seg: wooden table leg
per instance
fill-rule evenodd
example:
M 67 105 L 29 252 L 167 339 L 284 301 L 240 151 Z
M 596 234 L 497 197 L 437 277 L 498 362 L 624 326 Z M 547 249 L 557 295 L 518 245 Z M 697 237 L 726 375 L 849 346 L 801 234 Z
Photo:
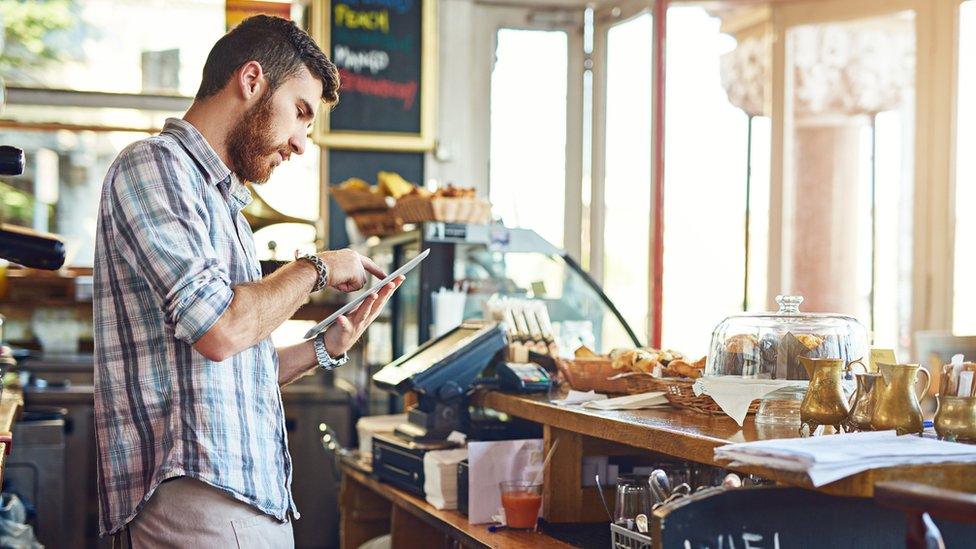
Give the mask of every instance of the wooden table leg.
M 548 452 L 555 441 L 559 440 L 559 445 L 544 476 L 543 499 L 543 515 L 546 520 L 552 522 L 578 522 L 581 512 L 580 506 L 582 463 L 582 435 L 572 432 L 544 425 L 544 451 Z
M 368 488 L 347 475 L 343 475 L 340 488 L 340 542 L 342 549 L 356 549 L 364 542 L 390 532 L 391 518 L 391 503 Z

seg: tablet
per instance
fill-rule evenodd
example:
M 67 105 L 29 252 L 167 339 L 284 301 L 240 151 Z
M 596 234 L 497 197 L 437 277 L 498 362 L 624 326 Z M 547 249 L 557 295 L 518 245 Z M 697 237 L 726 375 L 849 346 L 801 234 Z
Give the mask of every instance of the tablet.
M 387 284 L 397 277 L 406 274 L 414 268 L 424 259 L 428 256 L 430 250 L 426 249 L 411 260 L 366 291 L 314 326 L 303 336 L 306 340 L 314 337 L 324 331 L 341 316 L 353 311 L 356 307 L 370 295 L 375 294 Z

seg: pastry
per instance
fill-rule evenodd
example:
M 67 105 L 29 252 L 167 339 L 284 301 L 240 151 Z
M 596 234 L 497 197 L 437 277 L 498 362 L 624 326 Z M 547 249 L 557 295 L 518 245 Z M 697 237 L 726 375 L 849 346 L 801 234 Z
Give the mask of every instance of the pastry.
M 584 345 L 577 348 L 574 352 L 574 357 L 580 359 L 590 359 L 598 357 L 598 355 L 586 346 Z
M 725 350 L 729 353 L 735 353 L 752 354 L 759 344 L 759 340 L 754 334 L 739 334 L 730 337 L 725 340 Z
M 399 198 L 408 194 L 415 186 L 407 181 L 397 173 L 381 171 L 377 173 L 377 184 L 380 189 L 386 196 L 390 196 L 394 198 Z
M 809 350 L 813 350 L 817 348 L 822 344 L 824 340 L 822 337 L 812 334 L 799 334 L 795 335 L 796 339 L 801 343 Z
M 369 191 L 371 187 L 369 183 L 359 178 L 353 177 L 347 179 L 338 185 L 338 187 L 344 190 L 354 190 Z

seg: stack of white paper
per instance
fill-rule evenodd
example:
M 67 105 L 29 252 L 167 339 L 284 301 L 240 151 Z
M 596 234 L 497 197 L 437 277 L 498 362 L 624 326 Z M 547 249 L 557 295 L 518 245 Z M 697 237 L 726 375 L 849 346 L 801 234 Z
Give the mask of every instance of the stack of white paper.
M 455 449 L 453 450 L 444 450 L 428 451 L 424 456 L 424 489 L 427 501 L 437 509 L 456 509 L 458 493 L 457 488 L 457 464 L 468 457 L 468 449 Z
M 854 433 L 789 439 L 780 439 L 730 444 L 715 449 L 715 459 L 732 461 L 731 466 L 753 465 L 791 471 L 806 472 L 814 486 L 820 486 L 871 469 L 897 466 L 942 463 L 976 463 L 976 446 L 954 443 L 911 435 L 897 436 L 895 431 Z

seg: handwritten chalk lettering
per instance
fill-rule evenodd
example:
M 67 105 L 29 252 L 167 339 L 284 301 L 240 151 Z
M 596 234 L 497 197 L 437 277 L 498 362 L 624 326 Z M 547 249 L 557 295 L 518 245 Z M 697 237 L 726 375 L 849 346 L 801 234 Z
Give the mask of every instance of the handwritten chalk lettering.
M 389 65 L 389 55 L 383 51 L 374 50 L 362 52 L 353 50 L 346 46 L 341 44 L 334 45 L 334 55 L 333 60 L 339 67 L 353 70 L 358 73 L 367 68 L 374 75 L 381 71 L 385 70 Z
M 395 10 L 399 14 L 407 13 L 412 8 L 414 4 L 412 0 L 347 0 L 347 4 L 355 6 L 376 6 Z
M 390 52 L 409 52 L 415 49 L 416 45 L 415 37 L 411 35 L 398 37 L 390 34 L 386 34 L 370 32 L 361 32 L 340 27 L 333 30 L 332 41 L 352 47 L 380 49 Z
M 716 545 L 698 542 L 694 543 L 686 539 L 683 544 L 684 549 L 780 549 L 779 536 L 778 532 L 774 533 L 772 539 L 767 542 L 762 535 L 753 533 L 743 532 L 741 535 L 740 543 L 737 544 L 737 537 L 733 534 L 721 534 L 716 537 Z
M 397 99 L 402 102 L 403 109 L 408 110 L 412 108 L 416 99 L 417 87 L 417 81 L 397 82 L 391 80 L 374 78 L 340 69 L 340 93 L 352 91 L 383 98 Z
M 363 11 L 352 9 L 349 5 L 340 3 L 333 6 L 333 14 L 335 25 L 352 29 L 363 29 L 373 31 L 379 31 L 383 33 L 389 33 L 390 27 L 389 10 L 367 11 Z

